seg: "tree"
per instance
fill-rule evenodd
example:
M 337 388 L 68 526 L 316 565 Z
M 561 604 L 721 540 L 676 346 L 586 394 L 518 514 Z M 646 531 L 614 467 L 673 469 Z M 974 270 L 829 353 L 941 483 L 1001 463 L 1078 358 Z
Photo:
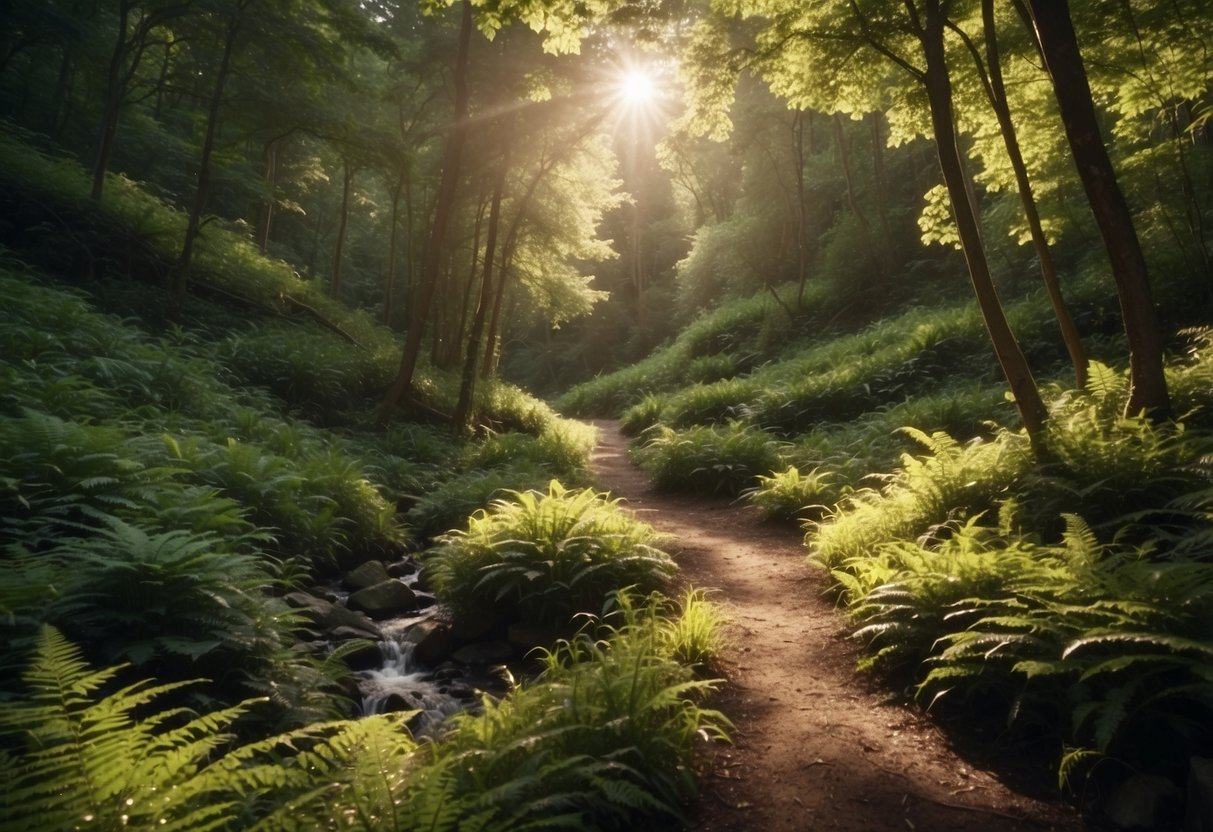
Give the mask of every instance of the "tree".
M 135 75 L 149 43 L 148 39 L 152 30 L 190 11 L 190 0 L 179 0 L 157 4 L 135 0 L 119 0 L 115 42 L 110 53 L 104 89 L 102 115 L 93 170 L 92 199 L 100 201 L 102 194 L 120 114 L 129 86 Z
M 471 0 L 462 0 L 459 31 L 454 64 L 454 118 L 444 141 L 442 172 L 435 212 L 424 255 L 419 285 L 414 295 L 409 324 L 397 375 L 381 404 L 377 418 L 380 424 L 387 424 L 396 405 L 410 387 L 419 357 L 426 320 L 439 282 L 442 263 L 443 246 L 453 210 L 459 180 L 463 149 L 468 132 L 468 69 L 473 19 Z
M 1020 200 L 1047 293 L 1075 373 L 1075 383 L 1080 388 L 1085 386 L 1087 377 L 1087 357 L 1079 333 L 1063 297 L 1050 247 L 1046 237 L 1012 116 L 1002 70 L 993 0 L 982 0 L 982 24 L 985 46 L 985 62 L 971 38 L 955 23 L 949 21 L 949 27 L 958 34 L 971 53 L 986 96 L 997 118 L 1005 151 L 1012 167 Z
M 821 4 L 810 7 L 777 4 L 757 3 L 744 4 L 745 13 L 770 15 L 758 34 L 753 66 L 763 72 L 774 91 L 795 107 L 814 107 L 830 112 L 865 112 L 881 100 L 889 69 L 899 70 L 925 93 L 930 129 L 974 292 L 1001 370 L 1010 385 L 1021 420 L 1035 449 L 1042 453 L 1041 434 L 1047 413 L 1032 373 L 1007 321 L 992 278 L 957 139 L 950 73 L 944 39 L 947 18 L 942 0 L 861 3 L 851 0 L 846 4 Z M 698 114 L 709 130 L 728 127 L 720 113 L 719 71 L 700 61 L 696 71 L 707 74 L 703 87 L 709 92 L 706 111 Z M 727 42 L 727 36 L 710 24 L 700 32 L 718 45 Z M 915 102 L 914 94 L 899 90 L 897 97 L 903 102 Z M 865 66 L 859 61 L 874 59 L 874 65 Z
M 1130 350 L 1130 391 L 1125 411 L 1133 415 L 1144 411 L 1156 418 L 1166 418 L 1171 412 L 1162 359 L 1163 349 L 1144 256 L 1129 207 L 1121 191 L 1101 133 L 1085 69 L 1070 16 L 1068 0 L 1027 0 L 1027 12 L 1052 81 L 1070 147 L 1109 259 L 1120 302 L 1122 318 Z

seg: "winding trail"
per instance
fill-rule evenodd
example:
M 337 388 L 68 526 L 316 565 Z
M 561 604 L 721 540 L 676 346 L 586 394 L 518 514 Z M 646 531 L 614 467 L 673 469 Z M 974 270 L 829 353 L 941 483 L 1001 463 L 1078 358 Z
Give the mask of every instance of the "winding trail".
M 656 493 L 645 475 L 628 462 L 627 441 L 614 421 L 595 421 L 600 442 L 591 459 L 597 480 L 646 523 L 674 536 L 670 545 L 688 585 L 719 590 L 713 599 L 723 602 L 730 618 L 730 648 L 721 664 L 727 682 L 712 703 L 734 721 L 733 746 L 719 745 L 705 755 L 697 829 L 708 832 L 803 832 L 807 830 L 887 831 L 1032 832 L 1081 828 L 1072 810 L 1017 794 L 990 773 L 959 756 L 940 730 L 916 711 L 898 704 L 855 671 L 856 651 L 842 619 L 823 595 L 827 578 L 805 566 L 802 536 L 794 527 L 765 523 L 754 511 L 725 500 Z

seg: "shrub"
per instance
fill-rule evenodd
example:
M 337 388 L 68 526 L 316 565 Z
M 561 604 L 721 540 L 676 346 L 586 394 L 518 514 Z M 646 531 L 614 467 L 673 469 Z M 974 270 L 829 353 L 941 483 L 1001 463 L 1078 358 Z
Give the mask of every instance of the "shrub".
M 0 830 L 67 829 L 90 823 L 98 828 L 148 830 L 188 830 L 212 828 L 231 818 L 230 787 L 206 775 L 213 753 L 230 738 L 224 732 L 249 707 L 248 703 L 184 720 L 180 709 L 162 709 L 148 715 L 148 708 L 189 683 L 159 684 L 136 682 L 99 699 L 98 692 L 112 686 L 121 667 L 92 672 L 82 660 L 80 651 L 50 627 L 43 629 L 24 678 L 28 690 L 23 697 L 0 702 L 0 736 L 5 736 L 4 752 L 0 752 L 0 773 L 6 785 L 0 800 Z
M 655 395 L 648 395 L 639 402 L 626 409 L 621 418 L 620 428 L 622 433 L 627 436 L 637 436 L 661 421 L 666 401 L 666 397 Z
M 646 592 L 664 585 L 677 569 L 669 556 L 655 547 L 658 533 L 624 513 L 618 502 L 592 490 L 570 491 L 552 480 L 546 492 L 518 492 L 469 518 L 466 528 L 441 537 L 439 546 L 426 555 L 425 570 L 438 596 L 459 612 L 492 607 L 508 616 L 563 627 L 577 614 L 598 611 L 611 591 L 630 585 Z
M 668 428 L 659 428 L 634 454 L 637 461 L 652 477 L 658 488 L 705 493 L 737 494 L 756 483 L 759 476 L 768 473 L 780 465 L 780 444 L 764 432 L 747 426 L 740 422 L 732 422 L 725 426 L 695 427 L 678 432 Z
M 812 526 L 808 538 L 814 550 L 813 558 L 831 569 L 854 557 L 865 557 L 886 542 L 948 536 L 952 523 L 963 521 L 993 508 L 1000 496 L 1007 496 L 1012 484 L 1019 482 L 1033 461 L 1024 435 L 1003 432 L 993 441 L 975 440 L 963 446 L 944 433 L 930 435 L 908 428 L 903 431 L 932 452 L 923 458 L 903 454 L 902 465 L 880 490 L 866 489 L 847 495 L 830 516 Z
M 839 489 L 833 485 L 834 478 L 831 472 L 817 468 L 803 474 L 797 466 L 789 466 L 785 471 L 758 476 L 758 485 L 744 492 L 744 496 L 768 518 L 791 519 L 819 519 L 832 506 L 839 496 Z
M 680 428 L 703 424 L 720 423 L 739 419 L 744 415 L 745 405 L 754 395 L 754 384 L 744 379 L 731 379 L 710 384 L 695 384 L 667 397 L 663 415 L 669 427 Z

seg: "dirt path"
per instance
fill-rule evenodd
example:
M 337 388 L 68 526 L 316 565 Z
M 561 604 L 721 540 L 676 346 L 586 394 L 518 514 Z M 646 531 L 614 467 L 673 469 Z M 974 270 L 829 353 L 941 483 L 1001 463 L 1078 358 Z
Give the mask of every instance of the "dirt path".
M 805 566 L 801 535 L 795 528 L 765 523 L 751 510 L 726 501 L 658 493 L 628 459 L 625 440 L 614 421 L 598 421 L 599 445 L 591 460 L 598 480 L 643 520 L 675 537 L 671 547 L 688 585 L 716 588 L 730 615 L 730 650 L 723 667 L 728 683 L 714 703 L 734 721 L 733 744 L 710 753 L 704 765 L 698 829 L 704 832 L 799 832 L 803 830 L 1017 832 L 1079 829 L 1075 813 L 1016 794 L 991 775 L 956 755 L 939 729 L 914 711 L 894 703 L 855 671 L 855 646 L 847 637 L 843 619 L 822 596 L 827 578 Z

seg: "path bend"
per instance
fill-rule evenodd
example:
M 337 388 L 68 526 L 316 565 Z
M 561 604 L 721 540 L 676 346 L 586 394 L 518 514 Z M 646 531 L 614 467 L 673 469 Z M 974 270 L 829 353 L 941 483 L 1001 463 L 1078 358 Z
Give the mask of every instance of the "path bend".
M 595 421 L 600 441 L 590 460 L 597 480 L 643 521 L 673 536 L 670 546 L 687 585 L 717 590 L 731 620 L 728 631 L 730 646 L 721 664 L 726 683 L 712 704 L 734 721 L 733 746 L 719 746 L 705 754 L 697 827 L 702 832 L 805 832 L 809 830 L 843 830 L 847 832 L 1032 832 L 1081 828 L 1073 810 L 1016 793 L 991 773 L 959 756 L 942 732 L 919 712 L 898 703 L 855 671 L 856 651 L 842 618 L 823 595 L 827 577 L 805 565 L 802 536 L 794 527 L 763 522 L 753 510 L 725 500 L 659 493 L 629 460 L 626 441 L 616 421 Z

